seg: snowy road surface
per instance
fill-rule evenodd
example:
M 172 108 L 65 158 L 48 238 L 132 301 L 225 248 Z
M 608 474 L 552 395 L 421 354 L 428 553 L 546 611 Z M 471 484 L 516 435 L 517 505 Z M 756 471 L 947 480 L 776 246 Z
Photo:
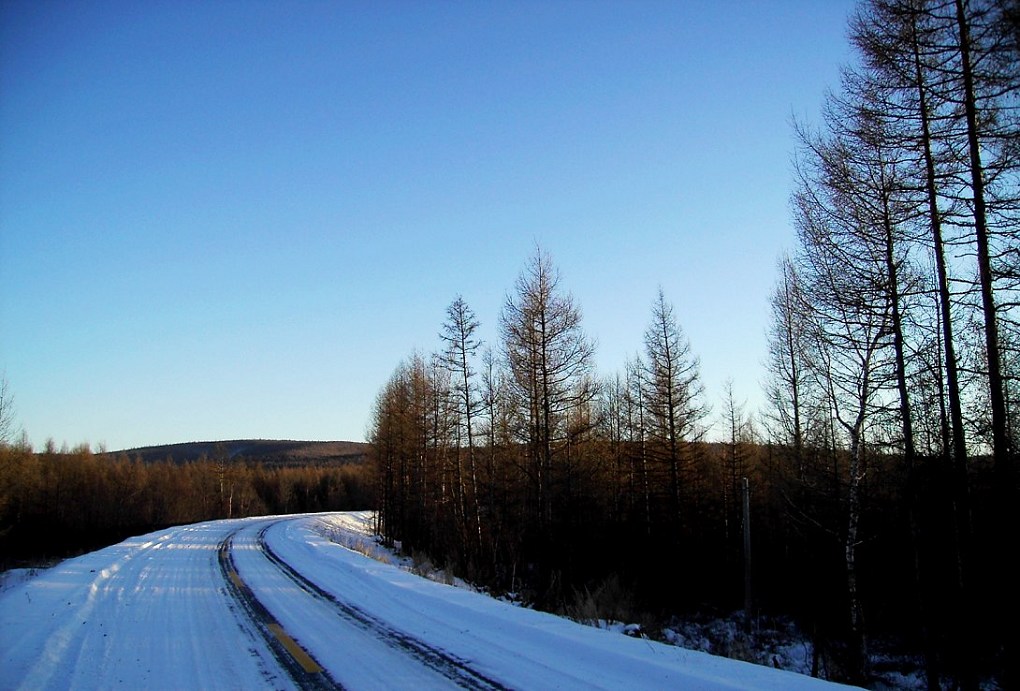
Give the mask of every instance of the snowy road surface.
M 356 689 L 428 688 L 533 689 L 804 689 L 831 686 L 807 677 L 624 636 L 500 602 L 480 594 L 428 581 L 343 547 L 324 537 L 357 522 L 356 514 L 323 515 L 216 521 L 155 532 L 63 563 L 0 594 L 0 689 L 190 689 L 333 688 Z

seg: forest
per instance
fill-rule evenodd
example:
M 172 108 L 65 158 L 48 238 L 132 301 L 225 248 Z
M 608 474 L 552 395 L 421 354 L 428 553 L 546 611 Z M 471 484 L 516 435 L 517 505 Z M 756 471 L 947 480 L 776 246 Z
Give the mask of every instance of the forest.
M 744 610 L 748 627 L 765 611 L 793 615 L 809 635 L 829 678 L 865 685 L 871 680 L 869 645 L 890 636 L 917 651 L 929 688 L 1020 687 L 1015 572 L 1010 554 L 1016 543 L 1017 440 L 1020 429 L 1020 324 L 1015 316 L 1020 280 L 1020 6 L 1013 0 L 868 0 L 860 4 L 847 29 L 856 56 L 826 100 L 817 126 L 794 123 L 797 145 L 790 213 L 797 245 L 779 259 L 771 303 L 765 409 L 752 416 L 726 391 L 723 411 L 710 414 L 696 356 L 684 333 L 678 311 L 662 291 L 652 297 L 641 353 L 614 375 L 594 371 L 594 341 L 583 329 L 581 310 L 548 253 L 539 249 L 528 259 L 498 316 L 499 343 L 480 343 L 479 319 L 461 295 L 451 301 L 433 354 L 413 353 L 398 365 L 376 398 L 371 431 L 378 485 L 379 528 L 386 541 L 426 553 L 474 582 L 549 610 L 562 610 L 571 599 L 614 582 L 645 611 L 668 613 Z M 711 444 L 706 435 L 713 420 L 725 431 Z
M 23 442 L 0 439 L 0 570 L 21 565 L 39 565 L 113 544 L 126 538 L 169 527 L 213 519 L 335 510 L 358 510 L 372 507 L 374 487 L 370 468 L 364 464 L 289 466 L 269 465 L 229 457 L 222 445 L 210 455 L 188 462 L 175 461 L 172 457 L 150 463 L 126 453 L 93 452 L 87 444 L 59 449 L 51 442 L 39 453 Z M 11 411 L 11 395 L 0 396 L 0 414 Z

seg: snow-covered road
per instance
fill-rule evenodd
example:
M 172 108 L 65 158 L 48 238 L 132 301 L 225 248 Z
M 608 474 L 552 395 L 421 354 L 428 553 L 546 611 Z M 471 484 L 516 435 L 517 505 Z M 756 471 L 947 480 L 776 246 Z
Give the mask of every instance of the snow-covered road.
M 484 595 L 428 581 L 338 545 L 326 537 L 357 523 L 356 516 L 334 514 L 211 522 L 159 531 L 68 561 L 0 594 L 0 689 L 131 688 L 195 689 L 318 688 L 375 689 L 405 688 L 630 689 L 804 689 L 831 686 L 803 676 L 628 637 L 496 601 Z

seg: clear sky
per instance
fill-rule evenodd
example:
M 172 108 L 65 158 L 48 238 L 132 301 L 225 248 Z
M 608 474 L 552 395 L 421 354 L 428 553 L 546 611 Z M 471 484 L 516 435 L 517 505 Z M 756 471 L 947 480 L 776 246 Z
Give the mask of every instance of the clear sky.
M 709 403 L 719 412 L 726 378 L 752 410 L 760 404 L 768 305 L 777 257 L 795 241 L 787 204 L 792 182 L 793 117 L 816 121 L 826 90 L 838 87 L 839 67 L 851 57 L 845 34 L 851 0 L 407 1 L 266 1 L 22 2 L 0 2 L 0 366 L 15 397 L 17 416 L 33 444 L 90 442 L 114 449 L 182 441 L 245 438 L 364 440 L 375 396 L 399 362 L 414 350 L 436 350 L 446 306 L 460 293 L 482 321 L 482 337 L 495 345 L 500 308 L 536 244 L 549 252 L 583 311 L 586 331 L 598 341 L 598 371 L 612 375 L 638 350 L 660 284 L 700 360 Z

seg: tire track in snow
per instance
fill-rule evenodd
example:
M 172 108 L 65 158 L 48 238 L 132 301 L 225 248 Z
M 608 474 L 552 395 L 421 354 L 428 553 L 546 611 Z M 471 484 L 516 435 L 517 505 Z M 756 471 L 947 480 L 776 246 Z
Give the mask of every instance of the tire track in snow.
M 372 635 L 390 647 L 419 660 L 425 666 L 437 672 L 462 688 L 506 691 L 508 687 L 472 668 L 470 663 L 392 626 L 358 607 L 341 600 L 301 574 L 280 557 L 266 542 L 266 532 L 274 523 L 261 528 L 257 536 L 257 546 L 261 553 L 304 592 L 331 607 L 341 619 Z
M 26 688 L 41 688 L 48 685 L 68 651 L 80 646 L 80 641 L 85 635 L 84 629 L 91 617 L 100 598 L 121 569 L 134 560 L 149 554 L 150 550 L 158 549 L 173 537 L 168 533 L 155 539 L 139 544 L 137 550 L 128 552 L 103 568 L 89 570 L 96 576 L 88 583 L 83 601 L 68 600 L 66 605 L 74 610 L 73 616 L 65 615 L 65 622 L 47 640 L 42 655 L 31 668 L 21 683 Z
M 231 551 L 234 537 L 242 528 L 238 528 L 230 533 L 218 546 L 218 560 L 229 591 L 261 635 L 276 659 L 289 676 L 301 689 L 324 690 L 344 689 L 313 657 L 288 635 L 250 588 L 243 581 L 238 574 Z

